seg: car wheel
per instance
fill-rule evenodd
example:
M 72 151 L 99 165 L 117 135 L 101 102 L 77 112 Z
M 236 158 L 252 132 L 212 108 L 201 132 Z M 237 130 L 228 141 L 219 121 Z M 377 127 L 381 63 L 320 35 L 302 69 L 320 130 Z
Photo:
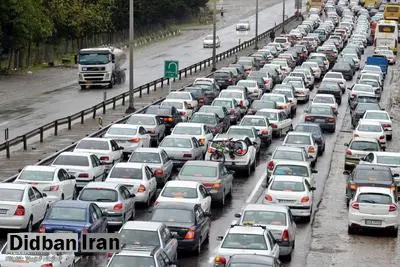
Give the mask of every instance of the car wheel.
M 348 226 L 348 234 L 350 235 L 354 234 L 354 230 L 349 224 Z
M 146 202 L 146 207 L 150 207 L 151 205 L 152 200 L 152 196 L 149 194 L 148 198 Z
M 292 259 L 292 251 L 287 255 L 286 255 L 283 257 L 285 261 L 290 262 Z
M 393 228 L 395 229 L 391 229 L 389 234 L 390 234 L 391 237 L 397 237 L 398 235 L 398 228 Z
M 256 161 L 255 159 L 252 165 L 252 171 L 255 171 L 256 169 Z
M 231 198 L 232 198 L 232 187 L 233 187 L 231 184 L 230 189 L 227 196 Z
M 33 231 L 33 220 L 32 215 L 29 220 L 26 229 L 25 227 L 25 231 L 30 233 L 31 232 Z
M 64 200 L 64 194 L 61 195 L 61 200 Z
M 386 136 L 387 140 L 392 140 L 392 135 L 388 135 Z

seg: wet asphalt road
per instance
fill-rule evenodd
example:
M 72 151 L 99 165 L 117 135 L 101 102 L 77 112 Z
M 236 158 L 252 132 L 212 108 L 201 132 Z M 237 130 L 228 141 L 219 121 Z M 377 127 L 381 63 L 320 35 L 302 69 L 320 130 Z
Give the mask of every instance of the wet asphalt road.
M 108 98 L 113 97 L 127 90 L 128 84 L 120 85 L 108 90 L 98 89 L 92 89 L 80 90 L 77 84 L 77 69 L 60 70 L 50 70 L 52 77 L 45 76 L 38 78 L 39 82 L 34 80 L 29 83 L 23 80 L 14 82 L 3 80 L 0 85 L 0 142 L 4 141 L 4 129 L 9 128 L 9 138 L 16 137 L 57 119 L 70 115 L 99 103 L 103 100 L 105 90 Z M 139 86 L 163 76 L 163 68 L 164 60 L 172 59 L 179 60 L 180 69 L 212 56 L 212 49 L 202 49 L 202 40 L 208 34 L 212 33 L 210 26 L 200 26 L 195 29 L 182 31 L 182 35 L 152 44 L 147 47 L 136 49 L 134 57 L 134 86 Z M 226 0 L 217 2 L 217 7 L 224 6 L 225 12 L 224 18 L 219 18 L 217 33 L 221 40 L 221 47 L 216 50 L 218 54 L 238 44 L 239 40 L 243 41 L 253 38 L 255 31 L 255 0 L 248 1 Z M 282 7 L 281 0 L 269 0 L 267 1 L 259 1 L 259 33 L 266 31 L 282 21 Z M 252 25 L 251 31 L 246 34 L 236 35 L 235 24 L 241 19 L 249 20 Z M 286 4 L 286 14 L 290 16 L 294 14 L 294 4 Z

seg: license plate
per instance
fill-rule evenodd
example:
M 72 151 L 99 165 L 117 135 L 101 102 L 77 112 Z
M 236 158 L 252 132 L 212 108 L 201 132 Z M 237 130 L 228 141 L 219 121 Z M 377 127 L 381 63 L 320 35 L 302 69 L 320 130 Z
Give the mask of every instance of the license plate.
M 324 119 L 315 119 L 315 122 L 322 123 L 326 122 L 325 121 Z
M 279 203 L 293 203 L 297 201 L 293 200 L 281 200 L 283 199 L 279 200 Z
M 366 225 L 382 225 L 382 221 L 380 220 L 372 220 L 366 219 L 365 222 Z
M 0 209 L 0 214 L 6 214 L 7 213 L 7 209 Z

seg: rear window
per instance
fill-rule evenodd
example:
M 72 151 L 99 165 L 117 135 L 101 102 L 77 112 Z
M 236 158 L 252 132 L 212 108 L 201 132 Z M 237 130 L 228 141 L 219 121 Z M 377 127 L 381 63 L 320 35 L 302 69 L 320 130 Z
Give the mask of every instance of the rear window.
M 142 178 L 142 169 L 136 168 L 129 168 L 117 167 L 113 167 L 108 177 L 113 178 L 130 179 L 141 180 Z M 130 159 L 129 161 L 132 162 L 134 162 Z
M 190 100 L 191 98 L 190 99 L 190 94 L 181 92 L 173 92 L 175 93 L 171 93 L 165 98 L 168 99 L 175 99 Z
M 309 176 L 308 169 L 306 166 L 294 165 L 277 165 L 275 168 L 273 175 L 290 175 L 307 177 Z
M 112 258 L 109 264 L 110 267 L 134 266 L 142 266 L 155 267 L 156 265 L 153 257 L 143 256 L 133 256 L 131 255 L 127 256 L 121 255 L 117 255 L 113 257 Z M 131 264 L 134 263 L 134 265 Z
M 23 170 L 19 177 L 18 176 L 18 180 L 22 180 L 39 181 L 53 181 L 54 177 L 54 173 L 53 171 L 49 171 L 31 170 Z
M 240 136 L 246 136 L 250 138 L 254 138 L 254 132 L 250 129 L 234 128 L 229 128 L 227 134 L 231 136 L 233 135 Z
M 50 209 L 49 216 L 46 218 L 50 220 L 71 221 L 86 221 L 86 209 L 82 208 L 68 207 L 54 207 Z
M 76 149 L 96 150 L 109 150 L 109 145 L 108 141 L 104 141 L 88 140 L 82 140 L 77 144 Z
M 136 135 L 137 133 L 137 128 L 124 128 L 114 127 L 110 127 L 108 131 L 107 130 L 107 134 L 112 135 L 122 135 L 129 136 Z
M 300 144 L 311 145 L 311 141 L 309 136 L 303 135 L 287 135 L 285 143 L 288 144 Z
M 272 101 L 260 101 L 256 100 L 252 102 L 251 108 L 258 109 L 275 109 L 276 105 L 276 103 Z
M 216 117 L 214 115 L 210 114 L 197 114 L 195 113 L 191 119 L 190 121 L 192 122 L 199 123 L 212 124 L 216 124 L 217 122 Z
M 214 106 L 219 106 L 228 108 L 232 108 L 233 106 L 233 105 L 232 101 L 226 100 L 213 100 L 215 101 L 211 104 Z
M 173 131 L 173 134 L 191 135 L 201 135 L 202 133 L 202 128 L 199 126 L 200 127 L 182 126 L 176 126 Z
M 118 194 L 116 190 L 100 188 L 85 188 L 87 189 L 83 189 L 81 193 L 80 192 L 79 200 L 85 201 L 102 202 L 114 202 L 118 201 Z
M 5 188 L 1 188 L 0 191 L 0 201 L 20 202 L 23 200 L 24 190 L 16 189 Z
M 370 119 L 385 120 L 389 120 L 389 118 L 387 114 L 382 112 L 367 112 L 365 115 L 365 119 Z
M 181 170 L 180 173 L 181 176 L 185 176 L 204 177 L 217 177 L 217 169 L 218 168 L 209 166 L 191 165 L 184 165 Z
M 270 121 L 277 121 L 278 119 L 278 113 L 276 112 L 259 111 L 258 111 L 256 114 L 257 115 L 263 116 L 267 118 Z
M 126 122 L 126 124 L 130 124 L 145 125 L 156 125 L 156 123 L 155 118 L 151 117 L 141 116 L 132 115 Z
M 241 98 L 243 97 L 243 93 L 241 92 L 236 92 L 222 91 L 219 96 L 219 97 L 224 98 Z
M 387 205 L 392 204 L 392 199 L 389 195 L 385 194 L 373 193 L 360 193 L 358 196 L 357 200 L 359 203 L 378 204 L 382 204 Z
M 291 151 L 282 150 L 278 150 L 273 154 L 272 159 L 292 160 L 300 161 L 304 161 L 304 158 L 302 153 L 301 152 Z
M 379 149 L 378 144 L 374 142 L 362 141 L 353 141 L 350 146 L 350 148 L 354 150 L 371 151 L 378 151 Z
M 390 170 L 391 169 L 384 170 L 386 169 L 366 169 L 362 168 L 364 169 L 359 169 L 355 171 L 354 178 L 354 180 L 359 181 L 363 180 L 376 181 L 393 181 L 392 174 Z
M 215 78 L 229 78 L 229 74 L 224 72 L 215 72 L 214 75 Z
M 377 163 L 379 164 L 396 165 L 400 165 L 400 156 L 377 156 Z
M 310 110 L 310 113 L 313 114 L 327 115 L 331 115 L 332 113 L 332 108 L 330 106 L 326 107 L 325 107 L 321 105 L 322 106 L 312 106 Z
M 60 156 L 56 158 L 52 165 L 60 165 L 79 166 L 89 166 L 89 162 L 88 157 L 84 156 L 66 155 L 60 155 Z
M 175 107 L 177 109 L 182 109 L 184 108 L 184 104 L 183 102 L 179 102 L 165 101 L 166 102 L 162 102 L 160 106 L 163 107 Z
M 249 211 L 245 211 L 242 217 L 242 224 L 252 224 L 269 225 L 273 225 L 286 226 L 287 224 L 286 213 L 273 211 L 263 211 L 255 210 L 257 211 L 247 210 Z
M 276 191 L 282 191 L 297 192 L 301 192 L 305 191 L 305 188 L 303 183 L 302 182 L 286 181 L 273 181 L 271 186 L 270 189 Z
M 168 186 L 167 188 L 166 186 L 161 195 L 161 196 L 169 198 L 182 198 L 195 199 L 198 197 L 197 190 L 196 188 L 178 187 L 172 187 Z
M 316 96 L 313 101 L 314 103 L 318 103 L 333 104 L 335 103 L 335 99 L 331 97 L 320 97 Z
M 266 126 L 267 124 L 265 120 L 261 118 L 258 118 L 244 117 L 241 122 L 240 125 L 247 126 Z
M 167 147 L 180 148 L 192 148 L 192 143 L 190 139 L 186 138 L 174 138 L 170 137 L 172 138 L 165 138 L 160 145 L 160 147 L 164 147 L 169 148 Z
M 193 223 L 194 221 L 194 215 L 192 210 L 174 209 L 157 208 L 153 210 L 153 214 L 151 218 L 151 221 L 155 221 L 173 223 Z
M 161 163 L 161 161 L 159 153 L 145 152 L 133 152 L 128 162 L 150 163 Z
M 279 96 L 267 94 L 264 94 L 261 99 L 262 100 L 267 100 L 277 102 L 285 102 L 285 100 L 283 96 Z
M 382 127 L 379 125 L 372 125 L 366 124 L 362 124 L 360 125 L 359 125 L 357 129 L 358 131 L 373 132 L 380 132 L 382 131 Z

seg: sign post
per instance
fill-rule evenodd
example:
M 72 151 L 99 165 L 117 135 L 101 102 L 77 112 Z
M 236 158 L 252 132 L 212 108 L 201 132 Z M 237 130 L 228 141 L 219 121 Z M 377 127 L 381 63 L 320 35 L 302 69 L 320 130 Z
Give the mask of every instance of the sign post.
M 164 78 L 170 79 L 174 78 L 178 78 L 179 66 L 179 61 L 175 60 L 165 60 L 164 65 Z M 171 93 L 172 82 L 173 81 L 169 81 L 169 90 Z

